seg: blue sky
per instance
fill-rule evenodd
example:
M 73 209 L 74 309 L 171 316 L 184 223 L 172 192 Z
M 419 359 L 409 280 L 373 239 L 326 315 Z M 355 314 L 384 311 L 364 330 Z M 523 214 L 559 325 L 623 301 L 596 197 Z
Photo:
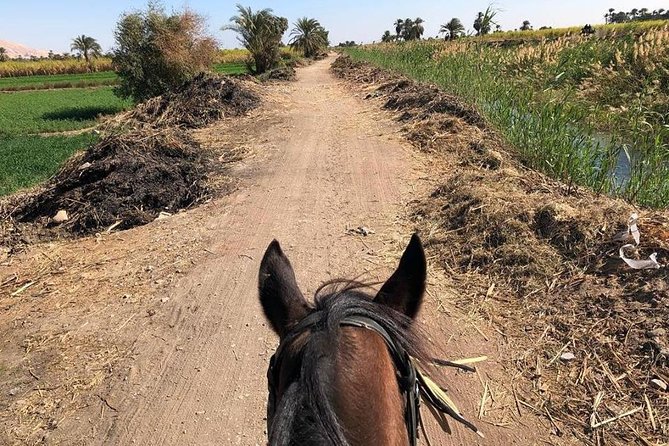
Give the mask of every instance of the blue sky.
M 440 25 L 453 17 L 459 17 L 467 28 L 471 28 L 476 12 L 485 9 L 490 0 L 426 0 L 370 2 L 359 0 L 319 0 L 271 1 L 241 0 L 242 4 L 256 9 L 268 7 L 293 22 L 297 17 L 307 16 L 317 18 L 330 32 L 331 42 L 336 43 L 346 40 L 370 42 L 379 39 L 385 29 L 392 30 L 394 19 L 421 16 L 426 22 L 426 37 L 436 35 Z M 69 51 L 69 43 L 74 36 L 84 34 L 96 37 L 106 51 L 113 46 L 113 28 L 121 13 L 145 6 L 146 0 L 106 0 L 102 1 L 80 0 L 0 0 L 0 40 L 8 40 L 35 48 L 60 52 Z M 540 0 L 532 1 L 510 0 L 496 0 L 493 5 L 501 10 L 498 21 L 505 30 L 519 27 L 526 18 L 537 28 L 543 25 L 556 27 L 604 22 L 603 15 L 610 7 L 625 11 L 645 7 L 651 10 L 661 8 L 669 9 L 669 2 L 662 0 L 620 1 L 614 0 Z M 238 47 L 234 32 L 219 30 L 235 12 L 235 1 L 209 0 L 164 0 L 163 3 L 169 11 L 187 6 L 205 16 L 211 32 L 225 48 Z

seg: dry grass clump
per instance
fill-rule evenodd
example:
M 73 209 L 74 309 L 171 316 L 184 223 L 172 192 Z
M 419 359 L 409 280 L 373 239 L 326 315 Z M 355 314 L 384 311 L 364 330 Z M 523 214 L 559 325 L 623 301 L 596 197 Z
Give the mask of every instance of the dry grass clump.
M 150 99 L 140 104 L 128 113 L 120 116 L 118 120 L 125 121 L 132 120 L 158 127 L 182 126 L 188 128 L 199 128 L 224 117 L 232 117 L 242 115 L 259 104 L 259 97 L 249 89 L 248 84 L 243 81 L 224 76 L 210 75 L 202 73 L 176 91 Z
M 568 436 L 590 445 L 661 444 L 669 435 L 669 394 L 652 381 L 669 382 L 669 283 L 667 269 L 633 271 L 619 258 L 618 249 L 629 240 L 627 221 L 634 208 L 622 201 L 575 189 L 524 167 L 486 124 L 472 125 L 457 115 L 429 108 L 441 94 L 432 87 L 420 85 L 358 63 L 338 72 L 343 77 L 354 80 L 380 78 L 384 81 L 370 98 L 378 98 L 379 105 L 399 104 L 396 118 L 406 123 L 407 136 L 418 148 L 432 151 L 442 179 L 431 195 L 417 199 L 413 216 L 429 252 L 451 275 L 462 278 L 461 303 L 468 312 L 489 320 L 515 352 L 507 360 L 519 370 L 512 383 L 518 390 L 517 407 L 547 418 L 556 436 Z M 641 243 L 635 253 L 641 259 L 656 251 L 661 262 L 669 258 L 669 216 L 665 213 L 640 211 Z M 394 82 L 411 95 L 404 98 L 393 98 Z M 448 120 L 453 121 L 453 134 L 448 137 Z

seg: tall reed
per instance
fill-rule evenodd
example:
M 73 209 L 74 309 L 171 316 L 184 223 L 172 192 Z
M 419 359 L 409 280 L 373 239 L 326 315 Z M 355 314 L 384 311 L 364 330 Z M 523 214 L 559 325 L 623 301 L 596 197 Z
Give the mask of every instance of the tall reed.
M 354 59 L 363 60 L 400 72 L 418 80 L 436 84 L 476 105 L 493 125 L 499 129 L 516 149 L 524 162 L 570 184 L 587 186 L 598 192 L 619 195 L 641 205 L 663 207 L 669 206 L 669 129 L 667 125 L 669 72 L 665 67 L 669 61 L 669 30 L 665 27 L 636 35 L 629 34 L 605 38 L 573 36 L 516 45 L 499 45 L 477 39 L 464 39 L 453 42 L 430 41 L 371 45 L 345 49 Z M 617 168 L 621 156 L 629 156 L 629 172 Z

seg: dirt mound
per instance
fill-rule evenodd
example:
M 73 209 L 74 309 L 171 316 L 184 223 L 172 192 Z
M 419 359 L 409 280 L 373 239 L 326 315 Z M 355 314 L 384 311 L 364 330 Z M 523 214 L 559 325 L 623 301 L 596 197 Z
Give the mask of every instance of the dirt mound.
M 156 133 L 148 134 L 142 130 L 107 137 L 81 155 L 74 158 L 47 184 L 44 190 L 15 211 L 14 217 L 19 223 L 38 222 L 46 226 L 55 226 L 52 219 L 59 210 L 65 210 L 69 217 L 59 228 L 78 234 L 89 234 L 118 223 L 118 228 L 123 229 L 145 224 L 153 220 L 162 212 L 172 213 L 192 205 L 206 195 L 205 177 L 207 156 L 200 146 L 187 135 L 172 129 L 166 129 Z
M 259 104 L 259 98 L 244 81 L 216 76 L 200 75 L 175 92 L 151 99 L 106 123 L 102 140 L 82 153 L 75 156 L 51 179 L 35 193 L 7 199 L 0 204 L 0 245 L 15 247 L 40 239 L 91 234 L 113 226 L 117 229 L 126 229 L 153 221 L 162 212 L 173 213 L 197 203 L 208 195 L 207 176 L 211 171 L 210 153 L 199 145 L 184 128 L 202 127 L 225 116 L 239 116 Z M 54 218 L 59 211 L 65 211 L 68 218 L 60 223 Z
M 271 70 L 259 76 L 259 80 L 264 81 L 264 82 L 273 80 L 282 81 L 294 81 L 296 78 L 296 72 L 294 68 L 290 66 L 286 66 Z
M 149 100 L 140 104 L 121 118 L 125 120 L 133 120 L 159 127 L 181 126 L 187 128 L 196 128 L 204 126 L 224 117 L 232 117 L 241 115 L 258 105 L 259 99 L 257 95 L 250 91 L 243 81 L 229 77 L 210 75 L 203 73 L 186 83 L 179 90 Z
M 509 361 L 525 380 L 514 382 L 520 397 L 531 410 L 548 417 L 556 436 L 568 432 L 586 444 L 622 444 L 662 442 L 669 430 L 669 399 L 654 380 L 669 383 L 669 276 L 666 268 L 640 271 L 630 269 L 619 257 L 619 248 L 630 241 L 626 222 L 635 209 L 626 203 L 567 186 L 525 167 L 475 110 L 434 88 L 342 57 L 333 68 L 339 76 L 363 84 L 369 100 L 376 100 L 380 106 L 396 112 L 396 119 L 403 123 L 407 139 L 420 149 L 436 153 L 434 161 L 442 173 L 440 184 L 429 197 L 418 198 L 414 211 L 415 224 L 421 229 L 428 249 L 445 269 L 460 278 L 462 307 L 495 326 L 517 353 Z M 640 211 L 641 244 L 634 254 L 644 260 L 654 251 L 662 263 L 669 259 L 669 217 L 666 213 Z M 615 422 L 599 423 L 634 409 L 639 410 Z

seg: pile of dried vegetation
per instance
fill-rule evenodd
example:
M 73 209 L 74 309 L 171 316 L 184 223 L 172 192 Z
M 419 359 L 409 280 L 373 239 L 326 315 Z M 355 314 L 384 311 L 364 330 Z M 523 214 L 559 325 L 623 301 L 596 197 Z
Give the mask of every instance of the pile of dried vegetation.
M 619 248 L 630 241 L 628 219 L 635 209 L 625 202 L 564 185 L 522 165 L 476 110 L 434 88 L 341 56 L 333 66 L 336 75 L 362 85 L 367 98 L 396 113 L 396 119 L 401 122 L 407 139 L 420 149 L 434 154 L 436 164 L 441 165 L 440 184 L 429 196 L 417 199 L 413 215 L 429 250 L 466 290 L 459 290 L 466 310 L 490 321 L 511 345 L 515 355 L 509 361 L 524 379 L 515 381 L 524 411 L 528 408 L 549 419 L 554 434 L 574 436 L 586 444 L 659 444 L 669 436 L 669 356 L 669 285 L 666 265 L 653 270 L 633 270 L 619 258 Z M 638 211 L 641 242 L 635 253 L 641 259 L 656 251 L 661 264 L 669 259 L 669 218 L 665 212 Z
M 185 129 L 202 127 L 220 118 L 238 116 L 257 106 L 259 98 L 244 81 L 217 76 L 200 75 L 175 92 L 151 99 L 106 123 L 99 142 L 71 159 L 57 174 L 35 192 L 12 197 L 0 203 L 2 217 L 0 229 L 0 244 L 12 247 L 40 239 L 91 234 L 111 227 L 125 229 L 145 224 L 157 218 L 161 212 L 173 213 L 191 206 L 208 196 L 209 190 L 207 179 L 212 167 L 210 152 L 200 146 Z M 61 218 L 53 218 L 60 212 Z
M 231 77 L 213 76 L 202 73 L 176 91 L 150 99 L 140 104 L 128 113 L 121 115 L 119 119 L 127 121 L 135 121 L 155 127 L 169 127 L 200 128 L 225 117 L 234 117 L 242 115 L 257 106 L 259 101 L 258 96 L 246 87 L 243 81 Z

